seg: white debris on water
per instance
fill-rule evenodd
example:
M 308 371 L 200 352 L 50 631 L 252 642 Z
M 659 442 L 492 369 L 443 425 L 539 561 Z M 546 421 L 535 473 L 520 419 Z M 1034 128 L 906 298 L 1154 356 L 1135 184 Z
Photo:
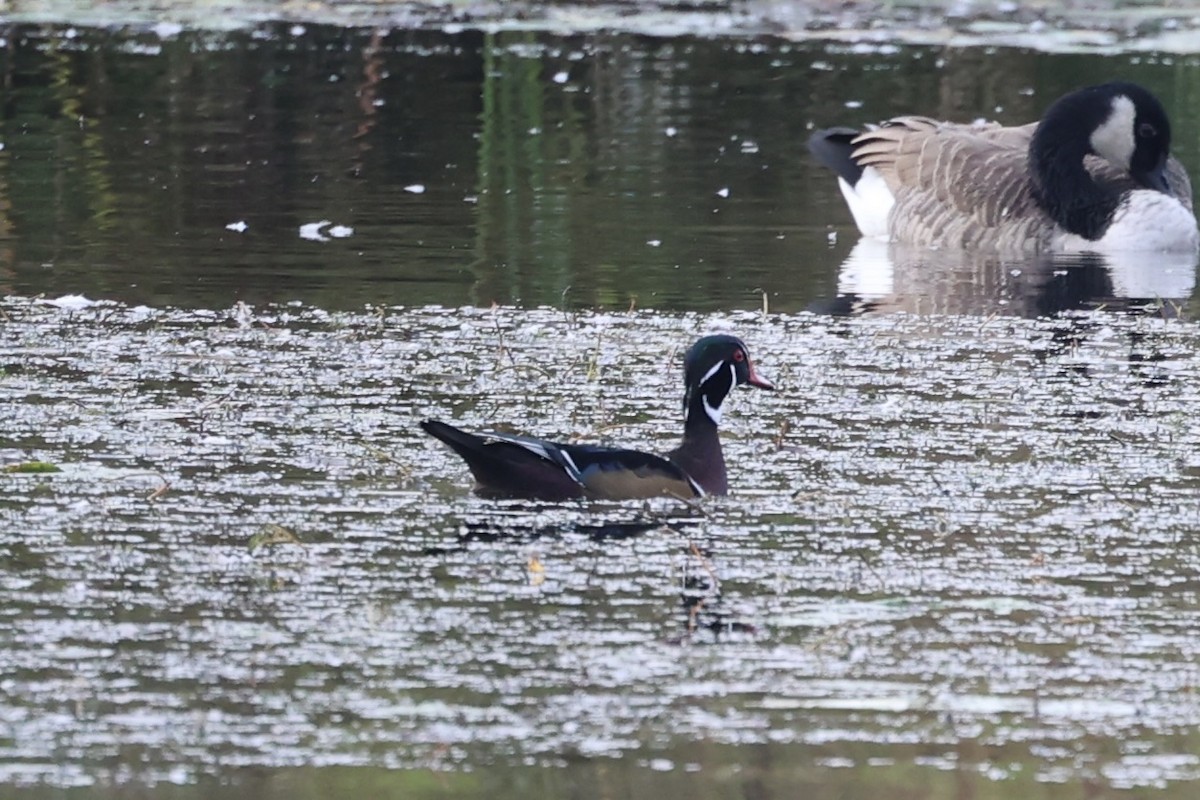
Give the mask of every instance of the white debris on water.
M 88 308 L 98 304 L 97 301 L 90 300 L 82 295 L 73 294 L 71 295 L 64 295 L 54 299 L 42 301 L 47 305 L 51 305 L 64 310 L 78 310 Z
M 318 222 L 308 223 L 300 226 L 299 231 L 300 238 L 315 241 L 329 241 L 333 238 L 345 238 L 354 234 L 354 227 L 342 225 L 334 225 L 328 220 L 322 220 Z
M 168 21 L 160 21 L 153 25 L 151 29 L 153 33 L 161 39 L 172 39 L 178 36 L 184 30 L 184 26 L 178 22 Z

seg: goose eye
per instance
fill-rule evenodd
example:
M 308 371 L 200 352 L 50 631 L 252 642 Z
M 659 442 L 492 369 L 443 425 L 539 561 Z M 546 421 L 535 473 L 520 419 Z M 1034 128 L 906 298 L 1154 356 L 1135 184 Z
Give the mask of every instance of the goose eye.
M 740 350 L 734 350 L 733 357 L 734 362 L 743 362 L 746 357 L 744 351 Z
M 1157 131 L 1154 125 L 1147 123 L 1141 123 L 1138 127 L 1138 136 L 1142 138 L 1152 138 L 1157 135 Z

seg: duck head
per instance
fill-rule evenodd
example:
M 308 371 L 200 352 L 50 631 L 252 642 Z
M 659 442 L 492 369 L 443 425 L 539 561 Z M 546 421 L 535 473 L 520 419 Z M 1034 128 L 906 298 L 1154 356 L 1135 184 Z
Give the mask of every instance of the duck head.
M 737 386 L 748 385 L 772 391 L 775 386 L 756 371 L 745 344 L 737 337 L 722 334 L 702 337 L 689 350 L 685 359 L 685 392 L 683 404 L 686 411 L 688 426 L 704 420 L 717 426 L 721 419 L 721 406 L 728 393 Z

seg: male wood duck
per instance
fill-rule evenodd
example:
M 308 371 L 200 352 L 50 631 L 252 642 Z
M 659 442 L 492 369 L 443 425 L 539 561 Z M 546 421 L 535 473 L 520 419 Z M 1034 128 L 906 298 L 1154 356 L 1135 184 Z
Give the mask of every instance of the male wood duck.
M 557 501 L 575 498 L 636 499 L 663 496 L 690 498 L 728 493 L 725 463 L 717 431 L 724 399 L 734 387 L 745 384 L 772 391 L 775 385 L 757 373 L 743 341 L 731 335 L 713 335 L 700 338 L 687 353 L 684 372 L 686 417 L 682 444 L 664 457 L 640 451 L 599 446 L 556 443 L 527 437 L 493 432 L 472 434 L 435 420 L 422 421 L 421 428 L 444 443 L 465 460 L 478 484 L 477 493 L 490 497 L 512 497 Z

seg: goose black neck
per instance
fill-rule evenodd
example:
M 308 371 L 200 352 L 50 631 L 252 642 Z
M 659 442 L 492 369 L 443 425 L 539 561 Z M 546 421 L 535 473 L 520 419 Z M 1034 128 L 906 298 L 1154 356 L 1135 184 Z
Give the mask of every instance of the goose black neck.
M 1084 165 L 1084 158 L 1091 153 L 1091 143 L 1075 134 L 1075 126 L 1057 125 L 1055 119 L 1048 117 L 1038 127 L 1031 141 L 1029 157 L 1036 202 L 1058 225 L 1069 232 L 1093 241 L 1102 237 L 1121 202 L 1121 192 L 1114 188 L 1097 184 Z

